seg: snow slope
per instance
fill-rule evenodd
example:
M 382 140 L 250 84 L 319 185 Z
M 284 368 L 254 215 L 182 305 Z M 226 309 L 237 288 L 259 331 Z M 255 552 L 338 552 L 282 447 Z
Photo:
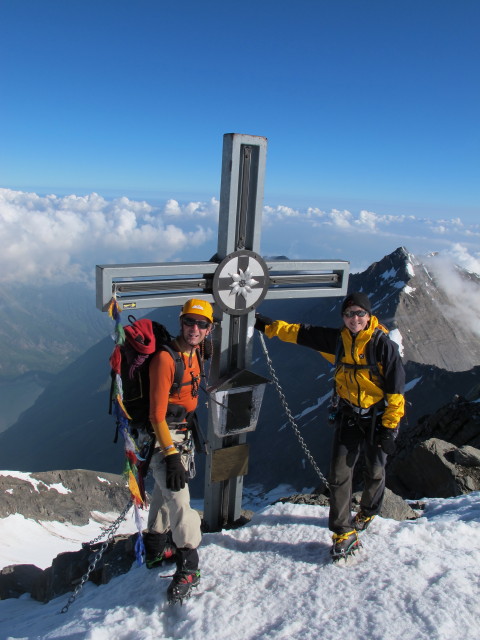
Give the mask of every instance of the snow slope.
M 480 496 L 479 492 L 450 499 L 429 499 L 422 517 L 412 523 L 377 518 L 363 538 L 363 549 L 348 566 L 332 565 L 329 559 L 330 534 L 327 528 L 328 509 L 321 507 L 278 503 L 259 510 L 244 528 L 205 535 L 201 549 L 202 581 L 195 595 L 182 606 L 168 606 L 165 595 L 171 564 L 156 572 L 135 565 L 130 572 L 100 587 L 88 582 L 65 614 L 60 612 L 69 598 L 65 595 L 43 605 L 26 596 L 0 602 L 0 638 L 11 640 L 61 639 L 82 640 L 151 640 L 171 639 L 194 640 L 315 640 L 337 640 L 341 638 L 362 637 L 371 640 L 473 640 L 479 637 L 480 603 Z M 48 531 L 45 525 L 21 522 L 16 515 L 16 521 L 0 520 L 2 547 L 0 558 L 4 565 L 13 562 L 31 562 L 37 553 L 38 566 L 48 565 L 48 540 L 52 541 L 52 557 L 62 550 L 72 549 L 75 540 L 84 540 L 97 534 L 93 527 L 61 529 L 50 522 Z M 132 520 L 129 531 L 136 531 Z

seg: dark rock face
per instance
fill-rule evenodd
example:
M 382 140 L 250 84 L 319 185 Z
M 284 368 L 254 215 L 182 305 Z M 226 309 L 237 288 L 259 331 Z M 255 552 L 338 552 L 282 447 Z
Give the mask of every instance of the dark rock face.
M 452 444 L 435 438 L 431 438 L 413 448 L 409 453 L 393 463 L 391 472 L 394 476 L 389 484 L 410 498 L 435 497 L 446 498 L 480 490 L 480 450 L 471 447 L 459 448 Z
M 382 517 L 392 519 L 399 521 L 416 519 L 418 517 L 416 513 L 405 500 L 388 489 L 386 489 L 382 508 L 379 515 Z M 329 498 L 324 493 L 314 493 L 310 494 L 295 494 L 278 500 L 277 502 L 299 504 L 329 506 Z M 352 506 L 354 510 L 358 511 L 360 507 L 361 492 L 356 492 L 353 496 L 353 501 Z
M 399 450 L 410 449 L 416 444 L 432 437 L 445 440 L 459 447 L 467 445 L 480 449 L 480 404 L 476 402 L 471 402 L 457 395 L 452 401 L 442 406 L 433 413 L 422 417 L 417 424 L 401 432 L 398 443 Z
M 37 583 L 43 576 L 43 570 L 32 564 L 21 564 L 19 565 L 11 565 L 3 568 L 0 572 L 0 600 L 19 597 L 25 593 L 34 593 L 36 588 Z
M 387 488 L 385 492 L 384 500 L 379 515 L 384 518 L 392 519 L 397 521 L 410 520 L 416 519 L 418 517 L 416 512 L 412 508 L 404 499 Z M 354 498 L 354 504 L 357 504 L 359 508 L 361 495 L 359 492 Z
M 113 578 L 124 573 L 128 572 L 136 558 L 135 553 L 135 545 L 138 534 L 127 536 L 115 536 L 111 541 L 90 546 L 86 544 L 80 551 L 61 553 L 53 561 L 52 566 L 42 570 L 34 565 L 13 565 L 3 568 L 0 572 L 0 599 L 16 598 L 25 593 L 30 593 L 35 600 L 45 603 L 56 597 L 73 591 L 82 585 L 87 579 L 98 585 L 107 583 Z
M 434 413 L 423 418 L 414 427 L 402 431 L 398 439 L 398 452 L 388 466 L 387 484 L 395 492 L 412 499 L 427 497 L 449 497 L 480 490 L 480 406 L 478 402 L 470 402 L 464 398 L 457 397 Z
M 83 470 L 69 470 L 67 471 L 53 471 L 34 473 L 25 478 L 8 475 L 0 475 L 0 493 L 2 497 L 0 504 L 0 517 L 6 517 L 11 514 L 20 513 L 26 518 L 41 520 L 53 520 L 80 525 L 88 524 L 92 511 L 102 512 L 117 511 L 121 512 L 128 502 L 130 495 L 124 478 L 119 475 Z

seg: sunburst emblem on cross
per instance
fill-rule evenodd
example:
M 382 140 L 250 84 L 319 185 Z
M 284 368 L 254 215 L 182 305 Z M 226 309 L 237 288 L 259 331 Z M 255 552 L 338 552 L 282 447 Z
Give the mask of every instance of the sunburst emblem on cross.
M 215 301 L 224 312 L 233 315 L 241 315 L 254 309 L 266 295 L 269 285 L 268 267 L 262 258 L 254 252 L 247 250 L 240 250 L 228 255 L 219 265 L 214 275 L 212 288 Z
M 248 294 L 252 293 L 252 287 L 260 283 L 256 280 L 253 277 L 249 267 L 244 271 L 239 268 L 237 274 L 233 274 L 229 273 L 234 283 L 230 284 L 231 290 L 230 294 L 241 295 L 246 299 Z

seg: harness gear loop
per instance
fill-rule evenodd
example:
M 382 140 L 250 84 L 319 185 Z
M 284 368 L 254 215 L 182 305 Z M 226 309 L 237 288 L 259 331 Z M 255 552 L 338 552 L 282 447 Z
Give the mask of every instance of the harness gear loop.
M 328 482 L 316 463 L 303 438 L 289 408 L 285 397 L 276 374 L 266 346 L 263 334 L 261 332 L 257 332 L 259 336 L 263 351 L 265 355 L 268 368 L 281 402 L 291 426 L 295 433 L 300 444 L 313 468 L 320 479 L 327 488 L 329 486 Z
M 116 520 L 108 527 L 104 529 L 101 534 L 89 542 L 81 544 L 83 548 L 93 545 L 100 541 L 107 533 L 108 535 L 107 540 L 103 542 L 100 548 L 96 553 L 92 561 L 73 592 L 68 599 L 67 604 L 61 609 L 60 613 L 66 613 L 70 606 L 74 602 L 85 583 L 89 578 L 90 574 L 94 571 L 97 564 L 101 559 L 109 544 L 113 541 L 114 535 L 120 525 L 126 518 L 126 516 L 134 501 L 130 499 L 124 509 Z

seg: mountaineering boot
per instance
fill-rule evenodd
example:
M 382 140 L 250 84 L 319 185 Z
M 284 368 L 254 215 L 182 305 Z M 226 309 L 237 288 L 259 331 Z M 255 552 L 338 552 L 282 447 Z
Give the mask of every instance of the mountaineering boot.
M 375 515 L 368 516 L 360 510 L 356 515 L 354 520 L 354 524 L 356 531 L 360 532 L 365 531 L 374 519 Z
M 177 569 L 167 590 L 167 595 L 169 604 L 173 604 L 179 602 L 182 604 L 183 600 L 189 598 L 192 594 L 192 589 L 198 586 L 200 579 L 200 572 L 198 569 L 198 554 L 197 549 L 179 548 L 177 551 Z
M 146 531 L 143 535 L 143 539 L 145 547 L 145 562 L 147 569 L 152 569 L 160 566 L 165 562 L 175 562 L 176 547 L 171 538 L 171 532 L 163 533 L 163 534 L 153 531 Z
M 334 561 L 352 555 L 360 545 L 358 538 L 358 534 L 356 530 L 353 530 L 346 533 L 340 534 L 334 533 L 332 537 L 333 545 L 331 552 L 332 557 Z

